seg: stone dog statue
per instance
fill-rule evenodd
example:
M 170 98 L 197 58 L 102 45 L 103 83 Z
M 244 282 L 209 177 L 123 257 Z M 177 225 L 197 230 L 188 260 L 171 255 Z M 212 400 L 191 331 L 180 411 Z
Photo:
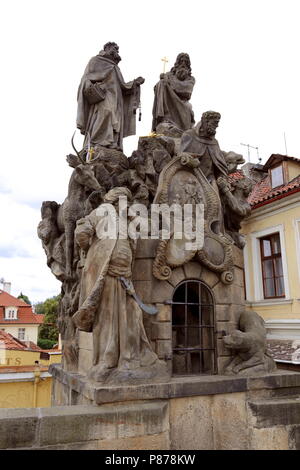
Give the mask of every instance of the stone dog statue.
M 268 373 L 276 370 L 276 365 L 273 359 L 266 353 L 266 332 L 263 319 L 255 312 L 251 311 L 246 311 L 241 313 L 239 320 L 239 330 L 234 330 L 231 334 L 224 337 L 223 339 L 226 347 L 233 350 L 236 354 L 225 369 L 225 375 L 250 375 L 260 373 Z

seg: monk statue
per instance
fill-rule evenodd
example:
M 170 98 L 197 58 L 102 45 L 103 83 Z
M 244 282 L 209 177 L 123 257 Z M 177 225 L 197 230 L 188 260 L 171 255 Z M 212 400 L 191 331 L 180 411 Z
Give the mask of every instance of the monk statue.
M 136 241 L 117 234 L 113 237 L 107 237 L 107 227 L 113 225 L 113 221 L 108 221 L 107 216 L 99 215 L 99 209 L 95 209 L 86 217 L 77 223 L 75 238 L 81 249 L 86 251 L 86 257 L 81 279 L 81 284 L 79 308 L 73 317 L 74 324 L 81 330 L 93 332 L 93 366 L 87 374 L 90 379 L 99 382 L 118 382 L 144 379 L 159 375 L 164 375 L 166 371 L 165 363 L 159 360 L 152 348 L 147 337 L 143 324 L 143 316 L 131 279 Z M 103 202 L 114 206 L 118 218 L 118 207 L 119 197 L 126 197 L 129 201 L 132 196 L 130 190 L 124 187 L 117 187 L 110 190 L 104 197 Z M 142 307 L 146 307 L 142 302 Z
M 225 159 L 224 152 L 222 152 L 215 137 L 217 128 L 221 117 L 220 113 L 212 111 L 208 111 L 202 114 L 201 120 L 193 129 L 189 130 L 183 134 L 180 148 L 181 152 L 187 152 L 199 159 L 201 169 L 209 183 L 211 183 L 218 191 L 216 181 L 219 176 L 223 176 L 227 177 L 228 173 L 228 167 Z
M 136 134 L 136 110 L 139 106 L 140 100 L 140 85 L 145 82 L 141 76 L 131 82 L 125 83 L 118 65 L 121 59 L 118 45 L 112 41 L 104 45 L 103 50 L 89 61 L 79 86 L 78 97 L 77 126 L 85 137 L 84 147 L 91 146 L 100 146 L 113 149 L 122 150 L 122 142 L 124 137 Z
M 153 109 L 153 118 L 152 131 L 174 137 L 180 137 L 183 132 L 191 128 L 195 122 L 191 104 L 189 103 L 195 82 L 195 78 L 191 74 L 191 65 L 189 55 L 185 53 L 180 53 L 177 57 L 176 61 L 170 72 L 161 74 L 160 81 L 156 84 L 154 89 L 155 95 Z

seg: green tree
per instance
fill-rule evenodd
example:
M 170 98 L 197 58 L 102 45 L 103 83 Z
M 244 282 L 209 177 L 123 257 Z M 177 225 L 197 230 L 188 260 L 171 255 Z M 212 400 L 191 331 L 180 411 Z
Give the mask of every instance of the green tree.
M 44 315 L 44 323 L 40 327 L 39 331 L 38 344 L 41 348 L 49 349 L 50 343 L 51 341 L 52 346 L 58 342 L 58 336 L 57 319 L 59 308 L 59 303 L 61 296 L 59 295 L 47 299 L 43 302 L 37 303 L 35 306 L 35 313 Z
M 28 297 L 29 296 L 27 296 L 21 292 L 19 296 L 17 298 L 22 300 L 29 305 L 31 305 L 31 303 Z

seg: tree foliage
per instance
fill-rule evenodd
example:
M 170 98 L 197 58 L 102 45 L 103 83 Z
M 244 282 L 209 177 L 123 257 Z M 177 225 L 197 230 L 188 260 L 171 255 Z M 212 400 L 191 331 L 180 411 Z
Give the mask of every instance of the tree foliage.
M 28 297 L 29 296 L 27 296 L 21 292 L 19 296 L 17 298 L 22 300 L 29 305 L 31 305 L 31 303 Z
M 40 348 L 44 342 L 39 340 L 48 340 L 47 346 L 46 349 L 49 349 L 49 341 L 52 342 L 52 346 L 58 342 L 58 336 L 57 319 L 59 308 L 60 295 L 47 299 L 43 302 L 37 303 L 35 306 L 35 311 L 37 314 L 41 314 L 45 315 L 44 322 L 41 326 L 39 330 L 39 335 L 38 344 L 40 341 Z M 45 347 L 46 345 L 44 341 Z

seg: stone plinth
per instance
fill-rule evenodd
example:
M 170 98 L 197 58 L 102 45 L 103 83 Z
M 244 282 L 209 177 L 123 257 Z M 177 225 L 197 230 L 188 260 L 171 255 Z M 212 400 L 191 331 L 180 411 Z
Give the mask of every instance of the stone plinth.
M 289 372 L 278 372 L 262 376 L 243 378 L 217 376 L 179 377 L 163 382 L 136 385 L 106 386 L 90 383 L 81 375 L 63 371 L 59 365 L 52 365 L 54 407 L 50 409 L 34 409 L 0 410 L 0 448 L 95 449 L 134 449 L 219 450 L 300 449 L 300 374 Z

